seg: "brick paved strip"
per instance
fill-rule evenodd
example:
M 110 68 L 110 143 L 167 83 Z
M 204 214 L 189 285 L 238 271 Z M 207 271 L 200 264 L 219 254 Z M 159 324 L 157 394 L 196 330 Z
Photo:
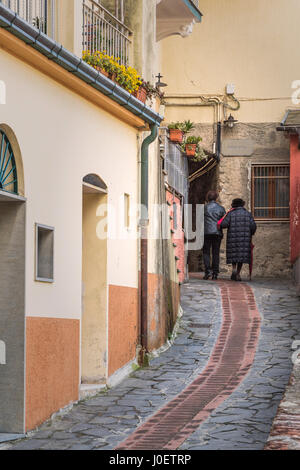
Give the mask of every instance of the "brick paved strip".
M 261 319 L 255 301 L 253 291 L 247 284 L 222 281 L 218 281 L 222 297 L 223 319 L 221 330 L 214 349 L 206 367 L 199 377 L 195 380 L 182 392 L 156 413 L 142 425 L 130 436 L 115 449 L 119 450 L 161 450 L 165 449 L 176 450 L 210 415 L 241 383 L 249 371 L 253 363 L 260 332 Z

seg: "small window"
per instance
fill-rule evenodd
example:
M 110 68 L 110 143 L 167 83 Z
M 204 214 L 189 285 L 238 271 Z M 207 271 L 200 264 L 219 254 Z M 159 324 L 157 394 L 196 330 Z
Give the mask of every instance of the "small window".
M 44 225 L 36 224 L 36 281 L 47 282 L 54 282 L 54 271 L 53 267 L 54 263 L 54 228 L 45 226 Z
M 255 219 L 289 220 L 290 212 L 289 204 L 290 200 L 290 172 L 288 163 L 283 165 L 256 165 L 252 167 L 252 209 Z

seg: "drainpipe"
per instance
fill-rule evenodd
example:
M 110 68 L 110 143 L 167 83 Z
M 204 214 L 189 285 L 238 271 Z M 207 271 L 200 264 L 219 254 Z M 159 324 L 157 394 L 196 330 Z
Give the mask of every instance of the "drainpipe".
M 217 144 L 216 155 L 216 159 L 219 164 L 220 161 L 221 148 L 222 130 L 222 125 L 220 121 L 219 121 L 217 125 Z
M 140 340 L 141 348 L 139 360 L 139 365 L 145 365 L 146 355 L 148 351 L 148 340 L 147 336 L 148 324 L 148 261 L 148 244 L 149 206 L 149 179 L 148 175 L 149 163 L 149 147 L 156 139 L 158 135 L 158 124 L 154 124 L 150 126 L 151 134 L 145 138 L 142 144 L 141 151 L 141 217 L 140 221 L 141 233 L 141 271 L 140 294 L 140 328 L 141 336 Z

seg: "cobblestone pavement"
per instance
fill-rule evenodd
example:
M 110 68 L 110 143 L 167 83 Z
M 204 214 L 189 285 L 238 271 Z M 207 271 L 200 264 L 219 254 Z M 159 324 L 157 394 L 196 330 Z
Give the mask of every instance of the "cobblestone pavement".
M 75 405 L 70 411 L 47 422 L 37 431 L 30 434 L 26 440 L 4 445 L 2 449 L 23 450 L 39 449 L 98 450 L 115 449 L 150 417 L 188 387 L 204 371 L 218 338 L 222 324 L 222 305 L 219 284 L 211 281 L 192 280 L 182 288 L 182 306 L 184 313 L 179 323 L 178 333 L 172 347 L 158 357 L 151 360 L 149 367 L 135 372 L 116 387 L 100 394 L 94 398 L 84 400 Z M 182 450 L 209 450 L 229 449 L 242 450 L 247 449 L 262 450 L 266 444 L 278 406 L 282 398 L 292 370 L 291 347 L 293 340 L 300 339 L 300 302 L 290 281 L 253 281 L 250 286 L 254 292 L 256 303 L 262 319 L 260 337 L 254 362 L 250 371 L 235 391 L 213 411 L 210 415 L 181 445 Z
M 254 363 L 249 374 L 240 386 L 225 402 L 214 411 L 206 422 L 182 445 L 181 449 L 187 449 L 210 450 L 214 449 L 247 450 L 263 450 L 271 429 L 272 423 L 292 371 L 292 351 L 291 347 L 294 339 L 300 338 L 300 303 L 293 287 L 288 281 L 274 281 L 265 282 L 252 282 L 251 286 L 254 291 L 257 305 L 262 317 L 261 336 Z

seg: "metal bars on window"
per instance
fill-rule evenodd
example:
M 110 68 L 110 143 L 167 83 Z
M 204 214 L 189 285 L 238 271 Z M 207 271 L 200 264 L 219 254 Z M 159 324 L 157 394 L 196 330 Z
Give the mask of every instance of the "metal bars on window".
M 163 169 L 166 175 L 166 181 L 169 187 L 175 190 L 179 195 L 183 196 L 187 204 L 188 200 L 189 182 L 188 180 L 189 174 L 187 158 L 185 156 L 177 145 L 169 141 L 166 128 L 161 128 L 160 131 L 161 153 L 163 160 Z
M 9 8 L 16 13 L 22 18 L 42 32 L 55 39 L 56 25 L 56 4 L 57 0 L 0 0 L 0 3 Z
M 87 50 L 91 52 L 100 51 L 119 59 L 120 64 L 127 66 L 130 60 L 130 52 L 131 42 L 130 37 L 132 33 L 130 29 L 126 27 L 123 21 L 124 13 L 123 8 L 121 9 L 122 21 L 113 15 L 95 0 L 83 0 L 83 50 Z
M 290 170 L 288 164 L 283 164 L 281 165 L 254 165 L 252 168 L 252 208 L 255 218 L 260 219 L 265 219 L 288 220 L 290 213 L 289 203 L 290 201 Z

